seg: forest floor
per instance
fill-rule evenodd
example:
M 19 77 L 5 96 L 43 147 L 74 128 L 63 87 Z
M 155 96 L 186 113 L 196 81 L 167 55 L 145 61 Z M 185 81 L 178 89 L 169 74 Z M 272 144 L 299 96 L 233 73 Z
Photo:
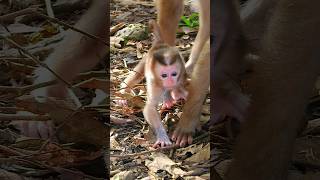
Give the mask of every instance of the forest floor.
M 203 130 L 196 134 L 194 143 L 188 147 L 175 149 L 171 148 L 163 150 L 155 149 L 151 147 L 154 142 L 154 136 L 147 123 L 143 117 L 142 112 L 146 98 L 145 82 L 141 82 L 138 86 L 134 88 L 136 95 L 127 94 L 123 95 L 119 93 L 120 88 L 119 85 L 128 75 L 148 51 L 152 43 L 152 36 L 148 29 L 148 24 L 149 20 L 156 20 L 156 11 L 153 0 L 144 0 L 142 1 L 112 1 L 110 14 L 111 20 L 111 32 L 110 37 L 111 46 L 110 57 L 111 65 L 110 72 L 111 76 L 111 120 L 110 143 L 111 161 L 110 166 L 112 179 L 149 179 L 174 179 L 184 177 L 184 179 L 209 179 L 210 156 L 209 137 L 208 130 Z M 179 27 L 177 35 L 177 40 L 176 45 L 186 60 L 187 60 L 198 29 L 198 25 L 184 24 Z M 174 126 L 181 116 L 182 104 L 177 104 L 172 109 L 161 112 L 161 117 L 170 134 L 174 128 Z M 201 119 L 201 124 L 205 124 L 209 120 L 210 114 L 210 101 L 208 98 L 203 107 Z M 190 4 L 186 4 L 184 16 L 192 21 L 191 16 L 199 16 L 191 11 Z M 119 106 L 112 101 L 116 99 L 128 99 L 128 106 Z M 127 32 L 132 30 L 132 34 Z
M 34 90 L 51 85 L 54 81 L 34 84 L 33 79 L 44 74 L 34 74 L 35 70 L 43 65 L 38 61 L 44 61 L 57 48 L 73 49 L 67 45 L 63 47 L 59 46 L 66 34 L 68 27 L 64 27 L 62 21 L 72 26 L 77 22 L 90 5 L 88 0 L 65 1 L 61 0 L 53 1 L 32 0 L 16 1 L 0 1 L 0 4 L 0 95 L 0 179 L 23 179 L 27 180 L 48 179 L 107 179 L 105 152 L 101 150 L 105 143 L 105 136 L 107 129 L 107 122 L 109 114 L 107 107 L 109 101 L 107 88 L 109 83 L 107 79 L 106 59 L 101 60 L 96 67 L 78 75 L 72 83 L 74 92 L 77 98 L 83 106 L 76 108 L 68 100 L 42 96 L 37 99 L 29 93 Z M 54 132 L 48 131 L 53 125 L 57 125 Z M 55 17 L 58 21 L 53 21 L 51 17 Z M 65 59 L 57 59 L 62 62 Z M 70 51 L 69 53 L 79 53 Z

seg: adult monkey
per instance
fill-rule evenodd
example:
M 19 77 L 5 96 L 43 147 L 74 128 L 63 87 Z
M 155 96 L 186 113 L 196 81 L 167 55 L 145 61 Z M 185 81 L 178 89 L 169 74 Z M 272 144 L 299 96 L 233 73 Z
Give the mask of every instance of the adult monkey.
M 243 29 L 250 48 L 250 52 L 257 53 L 259 53 L 257 51 L 261 50 L 261 39 L 265 31 L 271 16 L 278 1 L 276 0 L 271 0 L 267 1 L 261 0 L 250 0 L 248 1 L 242 5 L 240 12 L 241 21 L 243 25 Z
M 211 5 L 211 17 L 213 17 L 211 24 L 211 33 L 212 37 L 211 52 L 212 52 L 211 56 L 213 63 L 210 65 L 214 67 L 211 73 L 211 84 L 212 88 L 211 98 L 213 102 L 211 106 L 213 114 L 212 121 L 215 123 L 223 120 L 225 116 L 230 116 L 240 120 L 244 119 L 249 102 L 249 98 L 242 94 L 239 84 L 240 75 L 244 70 L 244 56 L 246 52 L 246 42 L 244 38 L 240 22 L 239 9 L 239 4 L 234 0 L 222 1 L 224 0 L 215 0 Z
M 209 37 L 209 26 L 211 30 L 210 34 L 215 38 L 211 39 L 218 42 L 211 45 L 217 57 L 214 62 L 211 59 L 211 66 L 220 67 L 214 69 L 214 73 L 211 77 L 213 84 L 213 110 L 214 108 L 212 121 L 215 123 L 221 120 L 225 114 L 236 118 L 240 120 L 244 117 L 245 110 L 248 105 L 248 98 L 242 94 L 237 84 L 239 75 L 242 72 L 240 67 L 243 63 L 242 58 L 244 55 L 245 49 L 243 47 L 245 43 L 241 33 L 240 18 L 236 8 L 235 1 L 228 1 L 224 2 L 219 0 L 211 2 L 208 0 L 199 0 L 200 4 L 200 27 L 194 47 L 192 49 L 189 61 L 187 63 L 187 70 L 189 65 L 196 64 L 192 72 L 190 86 L 186 88 L 189 93 L 187 100 L 183 108 L 181 118 L 171 138 L 177 145 L 184 146 L 192 143 L 192 135 L 198 125 L 201 112 L 202 104 L 205 98 L 210 81 L 209 73 L 210 71 L 210 50 Z M 164 34 L 163 39 L 170 44 L 174 46 L 175 38 L 175 33 L 182 9 L 182 0 L 169 1 L 163 0 L 156 0 L 158 11 L 158 19 L 161 31 Z M 217 20 L 212 22 L 209 17 L 209 12 L 217 12 Z M 213 27 L 214 22 L 217 29 L 214 36 Z M 212 11 L 208 11 L 210 6 Z M 224 14 L 222 17 L 220 14 Z
M 280 180 L 287 179 L 287 175 L 289 163 L 292 153 L 293 146 L 304 112 L 306 105 L 311 94 L 311 90 L 313 86 L 320 69 L 320 63 L 319 59 L 320 55 L 317 50 L 320 44 L 320 13 L 318 9 L 320 2 L 316 0 L 307 1 L 301 0 L 280 0 L 276 5 L 273 15 L 267 28 L 266 34 L 262 40 L 261 63 L 256 66 L 256 75 L 249 80 L 250 91 L 252 91 L 252 104 L 250 107 L 249 115 L 240 134 L 235 150 L 235 158 L 226 176 L 226 180 Z

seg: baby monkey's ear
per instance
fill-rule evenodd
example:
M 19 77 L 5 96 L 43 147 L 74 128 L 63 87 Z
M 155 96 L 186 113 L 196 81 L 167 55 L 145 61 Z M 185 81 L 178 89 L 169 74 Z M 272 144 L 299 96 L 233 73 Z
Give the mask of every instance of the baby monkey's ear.
M 164 43 L 162 36 L 162 34 L 159 27 L 158 23 L 154 20 L 150 20 L 149 23 L 149 27 L 150 31 L 152 31 L 154 35 L 154 43 Z

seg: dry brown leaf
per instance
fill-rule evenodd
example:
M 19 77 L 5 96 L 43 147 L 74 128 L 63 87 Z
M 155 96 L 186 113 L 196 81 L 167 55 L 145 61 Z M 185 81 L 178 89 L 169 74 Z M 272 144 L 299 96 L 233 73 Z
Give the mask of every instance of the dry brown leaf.
M 144 138 L 139 137 L 135 136 L 133 138 L 133 143 L 136 144 L 141 145 L 143 147 L 148 147 L 150 145 L 148 141 Z
M 196 168 L 196 169 L 189 171 L 188 171 L 184 177 L 185 180 L 209 180 L 210 178 L 210 174 L 208 173 L 208 169 L 200 168 Z
M 215 166 L 216 172 L 222 177 L 224 177 L 226 174 L 228 167 L 230 167 L 230 164 L 232 160 L 228 159 L 226 160 L 225 160 L 221 162 Z
M 168 157 L 164 154 L 159 152 L 156 152 L 152 154 L 153 161 L 150 161 L 146 160 L 145 164 L 149 169 L 151 171 L 154 173 L 158 171 L 159 170 L 165 170 L 170 173 L 173 177 L 174 179 L 180 176 L 183 176 L 186 172 L 181 169 L 182 168 L 177 167 L 177 163 L 174 162 Z
M 110 81 L 105 79 L 102 79 L 92 78 L 88 80 L 87 80 L 77 84 L 73 87 L 78 87 L 94 89 L 100 89 L 107 93 L 109 92 L 109 87 Z
M 112 180 L 135 180 L 136 178 L 133 172 L 131 171 L 123 171 L 115 175 L 110 179 Z
M 139 49 L 136 50 L 137 58 L 140 59 L 144 56 L 143 55 Z
M 65 143 L 74 142 L 83 142 L 100 146 L 101 145 L 105 145 L 106 143 L 105 138 L 106 140 L 107 134 L 106 127 L 96 118 L 96 114 L 92 111 L 88 111 L 76 110 L 76 108 L 72 102 L 65 101 L 50 97 L 45 97 L 36 99 L 31 96 L 23 96 L 18 99 L 16 103 L 18 107 L 22 107 L 28 111 L 33 112 L 37 112 L 48 113 L 56 125 L 62 125 L 57 131 L 57 135 L 60 141 Z M 41 99 L 41 102 L 38 100 Z
M 110 148 L 113 149 L 122 149 L 121 145 L 119 143 L 116 139 L 115 136 L 111 136 L 110 139 Z
M 195 153 L 200 151 L 203 147 L 203 144 L 197 145 L 198 144 L 193 144 L 184 148 L 181 148 L 176 151 L 177 156 L 183 156 L 187 153 L 195 154 Z
M 12 147 L 22 149 L 33 151 L 40 149 L 45 142 L 45 140 L 41 139 L 30 138 L 26 137 L 20 137 L 22 138 L 18 138 L 15 144 L 11 145 Z
M 79 164 L 85 162 L 94 160 L 101 157 L 102 153 L 99 151 L 94 152 L 81 150 L 73 149 L 67 148 L 69 149 L 63 149 L 63 148 L 59 146 L 53 147 L 49 147 L 53 145 L 54 144 L 50 144 L 46 146 L 46 148 L 41 152 L 51 152 L 49 153 L 40 154 L 33 157 L 36 159 L 39 158 L 39 161 L 41 157 L 45 156 L 45 162 L 54 166 L 58 166 L 62 164 L 68 164 L 70 165 L 75 164 Z
M 0 169 L 0 179 L 7 180 L 24 180 L 25 178 L 20 176 L 20 175 L 4 170 L 5 169 Z
M 210 115 L 201 115 L 200 118 L 200 122 L 204 124 L 208 122 L 210 119 Z
M 144 107 L 145 103 L 143 98 L 139 96 L 133 96 L 132 98 L 128 99 L 129 103 L 129 106 L 135 107 L 142 108 Z
M 188 35 L 184 35 L 183 34 L 182 39 L 187 40 L 191 37 Z
M 28 26 L 24 24 L 17 23 L 15 24 L 11 24 L 8 26 L 7 27 L 9 30 L 10 34 L 27 33 L 38 32 L 42 30 L 42 28 L 36 27 Z M 0 28 L 0 34 L 6 35 L 4 34 L 9 34 L 7 30 L 2 26 Z
M 125 40 L 124 39 L 120 37 L 117 37 L 113 36 L 111 37 L 110 38 L 110 46 L 112 46 L 116 48 L 121 48 L 121 42 Z
M 50 37 L 58 33 L 59 33 L 59 29 L 55 26 L 52 24 L 46 24 L 43 26 L 43 30 L 41 32 L 43 37 L 48 38 L 46 37 Z
M 202 148 L 195 154 L 185 160 L 185 161 L 190 162 L 201 162 L 206 161 L 210 159 L 210 144 L 207 144 L 206 146 Z

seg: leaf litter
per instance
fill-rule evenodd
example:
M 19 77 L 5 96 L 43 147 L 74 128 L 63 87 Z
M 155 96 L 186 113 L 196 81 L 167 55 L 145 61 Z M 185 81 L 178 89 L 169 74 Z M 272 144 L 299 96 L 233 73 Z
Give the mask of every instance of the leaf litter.
M 83 105 L 80 109 L 75 109 L 73 103 L 68 100 L 45 97 L 36 99 L 28 94 L 33 90 L 55 83 L 54 81 L 37 84 L 32 84 L 35 77 L 33 71 L 40 65 L 38 61 L 44 61 L 64 37 L 63 28 L 59 23 L 64 22 L 73 26 L 88 7 L 89 0 L 82 0 L 66 1 L 62 0 L 52 1 L 26 0 L 28 1 L 1 1 L 0 6 L 1 11 L 0 18 L 2 23 L 0 30 L 1 39 L 0 56 L 0 152 L 1 159 L 0 179 L 103 179 L 107 178 L 105 163 L 109 160 L 105 157 L 106 152 L 102 147 L 106 145 L 107 119 L 110 113 L 106 109 L 109 103 L 109 82 L 105 68 L 107 63 L 104 58 L 93 70 L 79 74 L 73 82 L 75 93 Z M 28 137 L 24 135 L 28 129 L 28 125 L 41 125 L 40 131 L 48 131 L 47 125 L 52 123 L 52 119 L 58 126 L 55 136 L 51 139 L 40 139 L 36 137 Z M 51 7 L 59 22 L 54 22 L 44 18 L 38 12 L 46 14 Z M 45 9 L 45 3 L 50 3 L 50 8 Z
M 129 119 L 133 121 L 129 123 L 111 123 L 111 162 L 110 166 L 112 179 L 142 179 L 170 179 L 183 178 L 209 179 L 209 168 L 210 158 L 209 137 L 208 130 L 203 130 L 195 136 L 195 144 L 186 148 L 182 148 L 176 149 L 170 148 L 162 150 L 153 149 L 151 146 L 154 142 L 154 136 L 143 116 L 142 112 L 146 99 L 146 93 L 145 82 L 140 83 L 132 89 L 133 93 L 123 94 L 119 93 L 121 83 L 149 50 L 152 43 L 152 36 L 147 27 L 149 20 L 156 19 L 156 12 L 153 1 L 149 0 L 131 1 L 115 0 L 111 2 L 111 28 L 113 35 L 111 35 L 111 51 L 110 55 L 111 65 L 110 73 L 111 77 L 111 115 L 118 118 Z M 178 31 L 177 35 L 177 46 L 182 53 L 186 60 L 190 53 L 193 42 L 195 38 L 198 26 L 186 28 L 186 26 L 181 26 Z M 164 124 L 171 133 L 175 125 L 180 118 L 183 104 L 179 103 L 172 110 L 160 111 Z M 210 101 L 206 101 L 201 119 L 203 125 L 209 120 L 210 113 L 208 112 Z M 119 106 L 112 101 L 117 99 L 126 99 L 128 102 L 128 106 Z M 185 7 L 186 22 L 188 17 L 192 14 L 189 3 Z M 202 164 L 204 167 L 193 168 L 190 164 L 185 166 L 184 162 Z M 205 135 L 197 140 L 200 133 Z M 195 170 L 202 173 L 189 173 Z M 193 158 L 186 160 L 191 157 Z

